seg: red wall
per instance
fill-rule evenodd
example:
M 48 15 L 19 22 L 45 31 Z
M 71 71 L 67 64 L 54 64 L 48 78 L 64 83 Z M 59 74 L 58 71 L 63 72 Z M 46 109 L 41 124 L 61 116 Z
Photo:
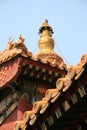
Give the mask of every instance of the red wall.
M 33 106 L 28 103 L 28 99 L 21 99 L 19 102 L 18 108 L 13 112 L 12 113 L 3 123 L 0 127 L 0 130 L 13 130 L 14 129 L 14 125 L 15 121 L 19 120 L 19 121 L 23 119 L 23 113 L 28 110 L 31 110 L 32 107 Z

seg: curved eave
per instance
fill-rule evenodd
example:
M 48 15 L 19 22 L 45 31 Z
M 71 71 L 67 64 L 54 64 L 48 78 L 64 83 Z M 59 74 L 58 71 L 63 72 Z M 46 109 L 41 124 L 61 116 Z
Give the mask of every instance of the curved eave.
M 84 102 L 87 102 L 87 87 L 86 89 L 87 83 L 87 54 L 86 57 L 82 58 L 81 59 L 80 63 L 75 67 L 72 67 L 68 68 L 68 72 L 66 76 L 63 78 L 58 79 L 56 83 L 56 88 L 54 89 L 48 89 L 45 94 L 45 97 L 40 101 L 35 102 L 31 111 L 27 111 L 24 113 L 23 120 L 21 121 L 17 121 L 15 124 L 15 128 L 13 129 L 17 130 L 21 129 L 21 130 L 25 129 L 34 130 L 40 129 L 43 130 L 43 128 L 49 129 L 56 121 L 60 121 L 60 119 L 65 119 L 67 113 L 70 114 L 67 112 L 71 111 L 72 114 L 74 114 L 75 117 L 72 120 L 72 116 L 68 117 L 68 115 L 67 114 L 67 118 L 70 119 L 70 122 L 68 119 L 67 123 L 71 124 L 79 122 L 82 118 L 85 122 L 85 118 L 87 118 L 87 103 Z M 81 103 L 83 106 L 85 106 L 80 108 Z M 75 112 L 74 113 L 72 112 L 72 108 Z M 63 129 L 62 125 L 63 125 L 61 122 L 61 126 Z M 78 108 L 78 112 L 77 109 L 77 107 Z M 78 107 L 79 106 L 79 109 Z M 66 126 L 67 128 L 67 125 Z
M 37 66 L 43 69 L 45 69 L 49 71 L 49 70 L 53 72 L 54 72 L 65 75 L 67 74 L 67 70 L 63 68 L 59 68 L 57 65 L 53 64 L 52 64 L 49 62 L 43 62 L 43 61 L 39 59 L 35 59 L 31 57 L 23 57 L 26 63 L 29 64 L 34 65 L 32 66 Z
M 0 89 L 11 83 L 16 80 L 20 73 L 23 68 L 22 68 L 24 63 L 30 65 L 31 67 L 32 65 L 34 69 L 38 67 L 38 68 L 43 69 L 49 73 L 49 71 L 54 72 L 52 73 L 59 75 L 59 74 L 63 75 L 66 75 L 66 70 L 62 70 L 57 68 L 57 66 L 54 67 L 52 66 L 48 63 L 43 63 L 39 60 L 35 60 L 31 58 L 33 57 L 24 55 L 21 54 L 16 55 L 18 56 L 13 57 L 10 59 L 4 62 L 0 65 Z

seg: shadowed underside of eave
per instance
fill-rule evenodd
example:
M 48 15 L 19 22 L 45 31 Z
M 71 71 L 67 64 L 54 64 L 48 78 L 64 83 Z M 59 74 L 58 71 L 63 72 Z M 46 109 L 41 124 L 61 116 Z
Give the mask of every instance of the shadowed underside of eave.
M 67 111 L 64 115 L 51 126 L 48 130 L 79 130 L 79 127 L 81 127 L 81 130 L 84 130 L 82 129 L 87 128 L 87 95 L 86 95 L 81 99 Z
M 85 129 L 86 127 L 87 129 L 86 125 L 87 121 L 87 102 L 86 104 L 87 100 L 87 87 L 86 83 L 84 86 L 78 86 L 78 83 L 74 83 L 69 90 L 65 93 L 61 94 L 61 95 L 58 99 L 57 101 L 50 105 L 44 114 L 40 115 L 37 112 L 37 118 L 38 118 L 33 126 L 29 125 L 26 129 L 27 130 L 45 130 L 43 129 L 50 130 L 55 130 L 53 129 L 58 130 L 56 129 L 61 130 L 78 130 L 79 126 L 83 127 L 84 124 Z M 83 128 L 81 129 L 84 130 Z

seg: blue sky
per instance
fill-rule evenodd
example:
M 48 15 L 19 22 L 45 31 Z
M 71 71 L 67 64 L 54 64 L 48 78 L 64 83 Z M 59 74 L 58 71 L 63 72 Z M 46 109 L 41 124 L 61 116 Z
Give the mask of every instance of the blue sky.
M 80 60 L 81 56 L 85 53 L 87 53 L 87 0 L 42 0 L 44 1 L 38 0 L 0 0 L 0 50 L 4 50 L 7 42 L 10 36 L 15 42 L 18 38 L 21 33 L 25 39 L 25 43 L 27 47 L 32 53 L 37 53 L 38 49 L 37 43 L 39 38 L 38 31 L 38 30 L 42 23 L 45 19 L 48 19 L 50 25 L 53 27 L 54 33 L 53 37 L 55 41 L 55 50 L 59 55 L 63 57 L 66 64 L 71 65 L 76 65 Z

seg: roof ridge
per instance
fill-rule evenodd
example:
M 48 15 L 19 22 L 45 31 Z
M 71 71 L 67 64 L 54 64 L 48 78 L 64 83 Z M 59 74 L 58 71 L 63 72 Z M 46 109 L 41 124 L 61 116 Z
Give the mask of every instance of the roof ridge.
M 6 46 L 6 49 L 5 50 L 0 52 L 0 64 L 1 64 L 11 59 L 19 54 L 20 54 L 25 57 L 31 56 L 30 57 L 32 56 L 32 53 L 28 51 L 28 50 L 24 43 L 24 38 L 20 35 L 17 41 L 15 42 L 14 42 L 11 40 L 9 40 Z

